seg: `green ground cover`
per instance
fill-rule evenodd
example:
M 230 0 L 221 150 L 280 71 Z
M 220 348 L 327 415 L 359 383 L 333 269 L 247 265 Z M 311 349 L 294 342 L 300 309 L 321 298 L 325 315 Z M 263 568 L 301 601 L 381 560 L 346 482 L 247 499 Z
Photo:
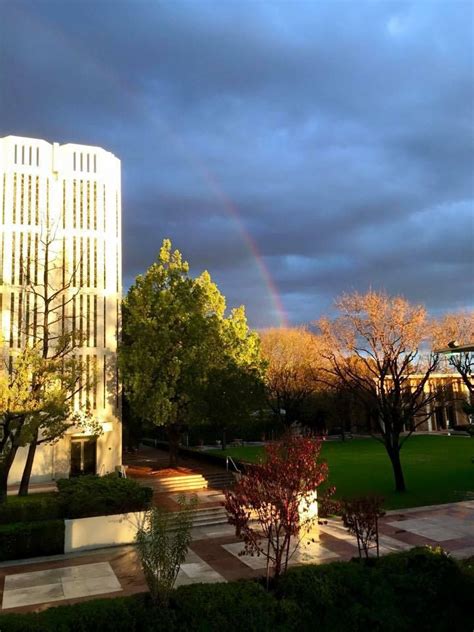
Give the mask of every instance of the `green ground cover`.
M 411 436 L 405 444 L 401 453 L 407 488 L 406 493 L 395 493 L 391 465 L 383 445 L 374 439 L 355 439 L 344 442 L 325 441 L 322 451 L 322 457 L 328 462 L 330 474 L 330 484 L 335 485 L 337 490 L 336 497 L 346 497 L 371 493 L 381 494 L 385 499 L 385 509 L 394 509 L 461 501 L 467 499 L 474 499 L 474 439 L 456 436 L 422 436 Z M 229 455 L 242 461 L 255 462 L 262 458 L 264 448 L 252 446 L 246 447 L 229 448 L 226 452 L 213 450 L 212 454 Z

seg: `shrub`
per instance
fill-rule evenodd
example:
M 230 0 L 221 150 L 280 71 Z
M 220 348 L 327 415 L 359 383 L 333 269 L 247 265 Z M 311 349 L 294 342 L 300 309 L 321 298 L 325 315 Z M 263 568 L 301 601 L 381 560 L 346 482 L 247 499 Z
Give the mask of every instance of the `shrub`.
M 111 475 L 101 477 L 93 475 L 58 480 L 59 497 L 63 513 L 66 518 L 78 518 L 141 511 L 147 509 L 151 502 L 153 492 L 151 488 L 141 486 L 135 481 Z
M 140 560 L 143 572 L 153 601 L 163 606 L 168 605 L 170 594 L 178 575 L 181 564 L 185 561 L 191 539 L 191 531 L 195 508 L 197 504 L 197 497 L 193 496 L 188 502 L 183 494 L 179 499 L 180 510 L 177 515 L 154 506 L 148 513 L 144 525 L 138 530 L 136 538 L 138 556 Z
M 32 522 L 44 520 L 54 520 L 62 517 L 61 508 L 58 494 L 54 492 L 45 494 L 34 494 L 26 496 L 8 496 L 6 501 L 0 504 L 0 524 L 9 524 L 19 522 Z
M 0 561 L 25 558 L 36 556 L 60 554 L 64 552 L 64 520 L 49 520 L 47 521 L 14 523 L 0 526 Z
M 273 595 L 265 591 L 262 585 L 251 581 L 240 581 L 227 584 L 200 584 L 188 586 L 183 586 L 177 589 L 172 597 L 171 606 L 175 609 L 179 630 L 210 632 L 228 629 L 260 632 L 273 629 L 276 620 L 278 609 L 278 603 Z

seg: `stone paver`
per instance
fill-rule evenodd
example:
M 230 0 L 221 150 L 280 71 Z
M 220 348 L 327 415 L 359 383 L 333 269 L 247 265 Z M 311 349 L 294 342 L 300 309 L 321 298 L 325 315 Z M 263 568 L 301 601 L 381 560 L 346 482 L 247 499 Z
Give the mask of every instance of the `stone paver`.
M 68 599 L 122 591 L 122 588 L 112 568 L 108 562 L 50 569 L 42 571 L 26 572 L 6 576 L 3 594 L 2 608 L 6 609 Z

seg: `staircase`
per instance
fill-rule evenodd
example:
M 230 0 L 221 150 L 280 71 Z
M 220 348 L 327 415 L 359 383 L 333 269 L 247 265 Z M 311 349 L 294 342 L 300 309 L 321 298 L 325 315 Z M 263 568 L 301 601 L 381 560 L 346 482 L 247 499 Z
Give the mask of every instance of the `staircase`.
M 210 474 L 204 474 L 207 481 L 207 485 L 209 488 L 222 490 L 230 488 L 235 484 L 235 478 L 231 472 L 224 471 Z
M 173 476 L 153 479 L 146 482 L 151 485 L 156 493 L 169 492 L 182 492 L 194 490 L 204 489 L 208 487 L 208 481 L 200 474 L 189 474 L 189 475 Z
M 228 522 L 227 514 L 223 506 L 215 506 L 214 507 L 202 508 L 198 508 L 193 511 L 193 528 L 209 526 L 223 524 L 227 524 Z M 180 512 L 173 512 L 175 516 Z

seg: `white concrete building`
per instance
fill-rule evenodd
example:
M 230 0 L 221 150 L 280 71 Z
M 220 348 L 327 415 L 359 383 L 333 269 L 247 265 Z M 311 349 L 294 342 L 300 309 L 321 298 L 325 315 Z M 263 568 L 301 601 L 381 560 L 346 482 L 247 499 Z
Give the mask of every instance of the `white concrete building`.
M 71 428 L 66 436 L 53 445 L 42 444 L 38 447 L 33 468 L 32 481 L 45 481 L 85 472 L 102 474 L 113 471 L 121 462 L 121 423 L 119 389 L 116 360 L 120 313 L 121 287 L 121 185 L 120 162 L 114 155 L 100 148 L 71 144 L 61 145 L 40 140 L 9 136 L 0 140 L 0 297 L 1 325 L 4 355 L 12 354 L 25 343 L 25 336 L 35 336 L 39 313 L 34 292 L 35 285 L 40 283 L 48 243 L 52 285 L 67 287 L 56 308 L 61 316 L 55 326 L 80 333 L 81 345 L 72 352 L 87 373 L 96 376 L 95 383 L 80 390 L 75 397 L 74 406 L 76 410 L 84 409 L 87 402 L 94 417 L 102 425 L 102 434 L 96 438 L 77 428 Z M 17 483 L 21 478 L 27 448 L 20 448 L 9 477 L 9 484 Z

